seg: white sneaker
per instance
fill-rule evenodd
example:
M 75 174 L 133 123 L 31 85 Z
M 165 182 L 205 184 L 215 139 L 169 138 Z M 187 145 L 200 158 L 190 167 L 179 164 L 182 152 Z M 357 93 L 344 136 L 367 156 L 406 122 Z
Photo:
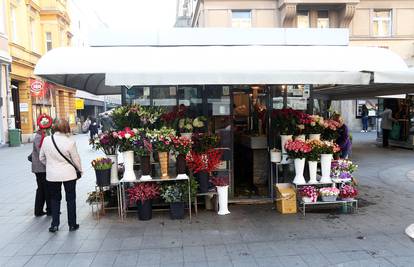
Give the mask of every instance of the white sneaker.
M 366 131 L 362 130 L 361 129 L 361 133 Z

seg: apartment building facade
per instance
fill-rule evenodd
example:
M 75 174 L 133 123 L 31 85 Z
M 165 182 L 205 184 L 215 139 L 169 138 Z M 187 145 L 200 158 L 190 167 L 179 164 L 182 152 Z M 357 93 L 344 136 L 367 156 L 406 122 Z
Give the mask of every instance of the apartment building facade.
M 400 0 L 387 1 L 383 0 L 180 0 L 177 7 L 177 22 L 180 21 L 180 27 L 187 22 L 186 27 L 225 27 L 244 28 L 255 27 L 298 28 L 349 28 L 350 45 L 356 45 L 380 47 L 388 48 L 400 55 L 409 66 L 414 66 L 414 1 Z M 346 121 L 354 131 L 361 128 L 361 123 L 358 118 L 358 105 L 356 100 L 351 101 L 343 101 L 334 103 L 334 108 L 345 116 Z
M 6 0 L 6 9 L 7 27 L 9 39 L 9 49 L 12 60 L 10 72 L 11 94 L 13 106 L 13 127 L 21 129 L 23 142 L 30 141 L 32 134 L 36 128 L 36 119 L 40 114 L 45 113 L 54 117 L 67 118 L 74 127 L 76 114 L 75 105 L 75 94 L 76 90 L 63 87 L 43 81 L 33 75 L 35 65 L 41 56 L 53 48 L 70 45 L 72 36 L 70 29 L 70 20 L 68 10 L 68 4 L 66 0 L 32 0 L 28 1 L 18 0 Z

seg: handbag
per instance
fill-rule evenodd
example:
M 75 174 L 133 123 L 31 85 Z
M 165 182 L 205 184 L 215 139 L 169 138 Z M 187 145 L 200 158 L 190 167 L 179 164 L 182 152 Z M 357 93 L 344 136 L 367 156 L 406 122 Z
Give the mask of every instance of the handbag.
M 32 153 L 31 153 L 27 156 L 27 160 L 30 162 L 32 162 Z
M 51 138 L 53 143 L 56 149 L 59 153 L 68 163 L 74 167 L 76 172 L 77 178 L 77 179 L 81 178 L 82 174 L 74 164 L 74 163 L 67 158 L 59 149 L 56 144 L 55 139 L 54 141 L 54 136 L 52 133 Z

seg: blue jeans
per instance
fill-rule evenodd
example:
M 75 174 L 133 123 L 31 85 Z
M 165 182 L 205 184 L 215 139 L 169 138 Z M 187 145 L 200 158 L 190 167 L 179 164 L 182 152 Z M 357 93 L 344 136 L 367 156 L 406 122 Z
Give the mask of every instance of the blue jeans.
M 362 129 L 365 131 L 369 130 L 368 129 L 368 116 L 364 117 L 362 117 L 362 121 L 363 127 Z

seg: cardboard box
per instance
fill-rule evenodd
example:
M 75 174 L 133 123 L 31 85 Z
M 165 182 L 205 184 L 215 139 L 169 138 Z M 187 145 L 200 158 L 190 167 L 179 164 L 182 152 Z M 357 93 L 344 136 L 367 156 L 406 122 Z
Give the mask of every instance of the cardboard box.
M 297 211 L 296 191 L 294 186 L 292 184 L 288 183 L 279 183 L 275 185 L 276 197 L 276 207 L 279 212 L 283 214 L 289 214 L 296 213 Z

